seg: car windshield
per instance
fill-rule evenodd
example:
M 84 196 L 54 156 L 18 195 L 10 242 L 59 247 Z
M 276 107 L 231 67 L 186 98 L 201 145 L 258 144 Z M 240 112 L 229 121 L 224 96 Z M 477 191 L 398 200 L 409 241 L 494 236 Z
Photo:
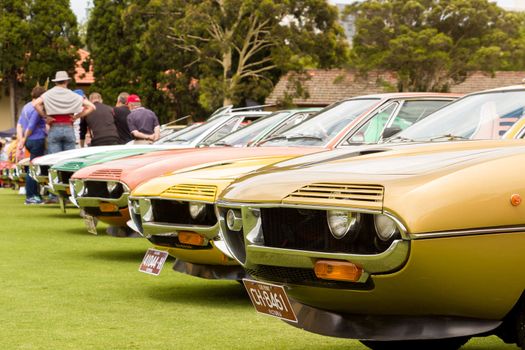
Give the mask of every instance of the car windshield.
M 388 140 L 389 142 L 410 141 L 443 141 L 463 139 L 499 139 L 525 114 L 525 90 L 506 91 L 501 90 L 467 96 L 440 109 L 424 120 L 410 127 Z
M 375 104 L 379 102 L 379 99 L 353 99 L 336 103 L 319 112 L 316 116 L 306 122 L 302 123 L 278 136 L 272 137 L 260 145 L 267 146 L 288 146 L 292 145 L 317 146 L 324 146 L 343 130 L 349 123 L 368 110 Z
M 282 112 L 277 112 L 267 117 L 262 118 L 239 130 L 215 142 L 214 145 L 219 146 L 228 146 L 237 147 L 246 145 L 261 133 L 268 128 L 281 122 L 289 116 L 291 112 L 287 111 Z
M 223 123 L 224 123 L 232 117 L 231 115 L 226 115 L 224 116 L 217 117 L 212 120 L 198 126 L 184 133 L 176 135 L 170 135 L 165 138 L 162 144 L 189 144 L 200 136 L 204 133 L 213 128 Z
M 169 133 L 169 129 L 165 129 L 164 132 L 168 132 L 167 134 L 163 135 L 160 139 L 153 143 L 156 144 L 163 144 L 168 143 L 174 138 L 178 137 L 183 134 L 203 124 L 201 123 L 196 123 L 191 125 L 190 125 L 182 129 L 170 132 Z

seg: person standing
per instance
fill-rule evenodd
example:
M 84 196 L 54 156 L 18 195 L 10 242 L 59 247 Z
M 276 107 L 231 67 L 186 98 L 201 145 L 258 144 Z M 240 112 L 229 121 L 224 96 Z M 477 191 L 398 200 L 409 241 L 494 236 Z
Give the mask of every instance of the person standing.
M 127 118 L 129 129 L 136 143 L 152 143 L 160 138 L 160 127 L 158 119 L 154 112 L 141 106 L 141 101 L 138 95 L 133 94 L 128 96 L 127 103 L 131 111 Z
M 50 125 L 50 129 L 48 135 L 48 153 L 56 153 L 61 151 L 73 149 L 76 147 L 73 123 L 75 119 L 80 118 L 94 111 L 96 107 L 90 102 L 67 88 L 70 78 L 66 71 L 58 71 L 52 81 L 57 85 L 49 90 L 33 102 L 35 108 L 41 116 L 45 117 Z
M 127 92 L 123 92 L 118 95 L 116 105 L 113 109 L 115 121 L 121 144 L 126 144 L 134 139 L 130 132 L 127 121 L 127 118 L 130 113 L 130 109 L 127 105 L 127 99 L 129 95 Z
M 17 129 L 20 125 L 21 134 L 17 145 L 20 153 L 24 147 L 29 151 L 31 160 L 37 157 L 44 155 L 45 151 L 45 142 L 47 134 L 45 119 L 40 116 L 32 103 L 42 95 L 45 91 L 44 87 L 36 86 L 31 93 L 32 101 L 27 103 L 22 110 L 18 122 Z M 38 183 L 30 176 L 26 173 L 26 197 L 25 204 L 39 204 L 43 202 L 39 192 Z
M 91 141 L 90 146 L 115 145 L 120 144 L 120 140 L 114 119 L 113 110 L 110 106 L 103 104 L 102 96 L 99 93 L 95 92 L 90 94 L 89 99 L 91 103 L 93 103 L 96 109 L 86 116 L 82 118 L 80 126 L 80 146 L 84 147 L 85 138 L 88 127 L 91 133 Z

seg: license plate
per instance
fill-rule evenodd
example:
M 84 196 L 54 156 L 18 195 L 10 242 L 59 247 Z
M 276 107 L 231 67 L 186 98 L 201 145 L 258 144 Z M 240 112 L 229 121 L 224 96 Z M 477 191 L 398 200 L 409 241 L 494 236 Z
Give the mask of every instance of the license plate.
M 96 224 L 97 224 L 94 217 L 86 214 L 85 216 L 84 214 L 84 221 L 86 228 L 88 232 L 93 234 L 96 235 L 98 234 Z
M 253 305 L 258 312 L 285 320 L 297 323 L 298 321 L 293 309 L 287 296 L 284 287 L 276 285 L 245 279 L 242 280 Z
M 149 248 L 147 251 L 139 268 L 139 271 L 145 273 L 153 275 L 159 275 L 168 256 L 168 252 L 157 250 L 158 249 Z

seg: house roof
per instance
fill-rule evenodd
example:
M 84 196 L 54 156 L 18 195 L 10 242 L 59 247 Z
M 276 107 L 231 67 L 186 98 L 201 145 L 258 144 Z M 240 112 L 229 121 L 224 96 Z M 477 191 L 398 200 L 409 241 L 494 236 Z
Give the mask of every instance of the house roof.
M 89 85 L 95 82 L 93 71 L 93 66 L 90 64 L 88 72 L 85 70 L 82 65 L 89 57 L 89 52 L 83 49 L 78 49 L 78 53 L 80 57 L 76 64 L 75 73 L 74 77 L 76 84 L 81 85 Z
M 293 94 L 295 81 L 301 80 L 303 87 L 308 93 L 308 98 L 300 97 L 292 97 L 293 104 L 300 106 L 323 106 L 347 98 L 362 95 L 382 93 L 395 91 L 397 80 L 395 72 L 375 71 L 368 72 L 365 76 L 353 70 L 335 69 L 329 70 L 313 69 L 305 71 L 305 74 L 289 73 L 282 77 L 266 100 L 265 104 L 276 104 L 285 99 L 286 94 Z M 521 84 L 525 76 L 525 72 L 516 72 L 498 71 L 493 75 L 482 72 L 474 72 L 461 84 L 453 85 L 449 92 L 462 94 L 510 85 Z

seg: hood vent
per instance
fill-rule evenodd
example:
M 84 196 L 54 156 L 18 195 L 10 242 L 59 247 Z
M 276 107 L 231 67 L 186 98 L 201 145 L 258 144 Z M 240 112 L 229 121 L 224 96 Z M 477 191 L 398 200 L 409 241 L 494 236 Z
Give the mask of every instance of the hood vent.
M 384 189 L 379 185 L 353 184 L 321 183 L 317 183 L 302 187 L 284 198 L 283 203 L 292 204 L 303 204 L 327 206 L 336 206 L 353 207 L 376 210 L 382 210 Z
M 88 178 L 93 178 L 117 180 L 121 178 L 120 177 L 122 173 L 122 169 L 100 169 L 102 170 L 97 170 L 90 174 Z
M 171 197 L 185 199 L 189 200 L 210 201 L 215 201 L 216 194 L 217 190 L 217 186 L 207 185 L 184 184 L 180 184 L 171 187 L 162 193 Z

